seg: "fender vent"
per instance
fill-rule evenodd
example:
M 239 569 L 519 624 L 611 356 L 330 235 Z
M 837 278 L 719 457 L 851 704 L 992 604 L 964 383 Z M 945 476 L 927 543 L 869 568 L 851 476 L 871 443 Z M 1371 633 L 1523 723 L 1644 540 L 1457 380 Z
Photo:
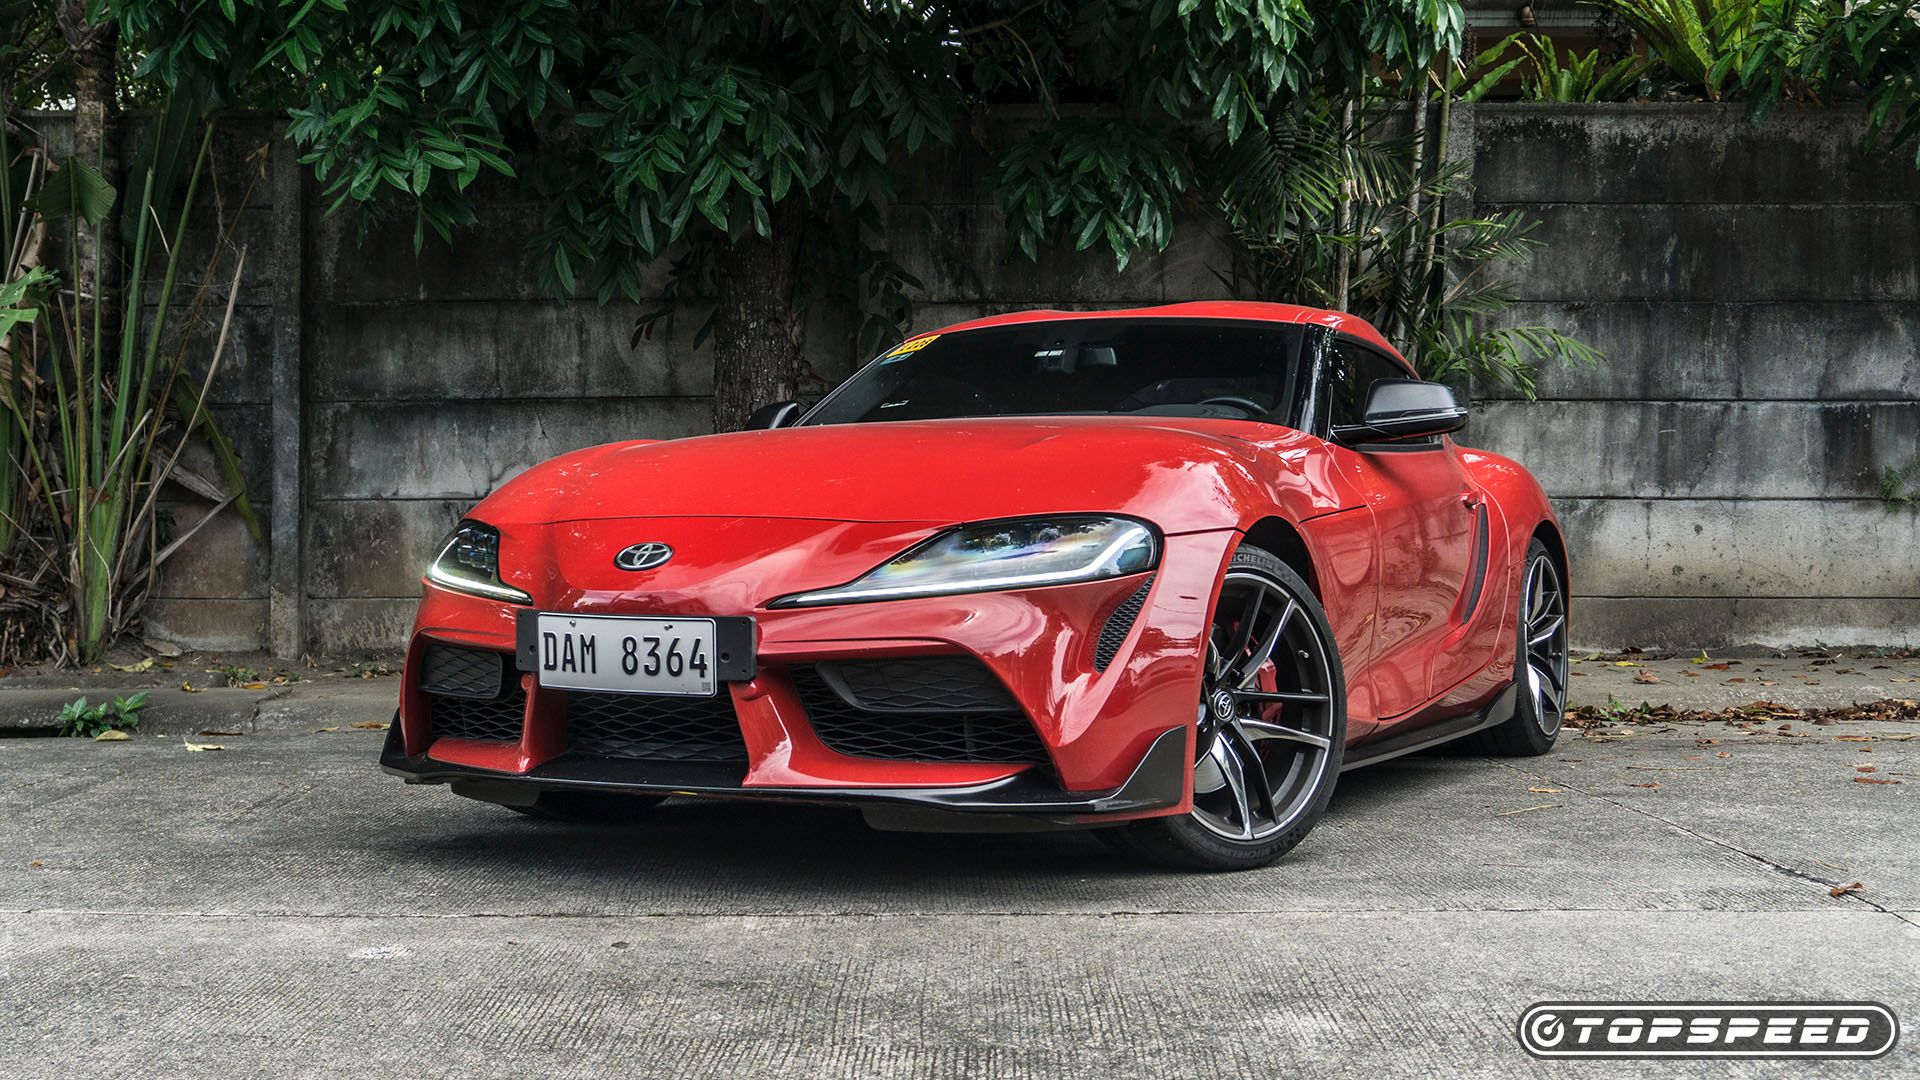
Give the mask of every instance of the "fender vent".
M 1110 615 L 1103 626 L 1096 642 L 1094 664 L 1096 671 L 1105 671 L 1115 658 L 1128 636 L 1143 607 L 1154 580 L 1150 575 L 1134 593 L 1119 605 Z

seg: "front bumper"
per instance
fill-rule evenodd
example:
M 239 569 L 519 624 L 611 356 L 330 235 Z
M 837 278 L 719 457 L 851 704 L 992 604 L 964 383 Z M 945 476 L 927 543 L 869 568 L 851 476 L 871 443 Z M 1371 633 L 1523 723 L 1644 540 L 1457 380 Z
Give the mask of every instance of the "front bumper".
M 641 794 L 747 798 L 925 811 L 941 814 L 1006 815 L 1032 819 L 1039 823 L 1066 826 L 1116 820 L 1182 806 L 1192 762 L 1188 729 L 1170 729 L 1154 741 L 1126 781 L 1108 792 L 1069 792 L 1050 782 L 1041 771 L 1028 770 L 984 783 L 948 787 L 888 788 L 743 786 L 736 770 L 721 766 L 561 755 L 518 775 L 437 760 L 424 753 L 407 755 L 397 714 L 381 752 L 380 767 L 415 784 L 451 784 L 459 794 L 511 805 L 528 805 L 543 791 L 593 791 Z
M 516 650 L 516 607 L 427 586 L 410 644 L 391 768 L 417 781 L 599 787 L 929 806 L 966 812 L 1119 818 L 1185 812 L 1191 759 L 1183 763 L 1178 793 L 1145 767 L 1170 733 L 1185 741 L 1199 692 L 1200 658 L 1212 594 L 1236 534 L 1222 532 L 1168 536 L 1161 564 L 1143 590 L 1143 576 L 1036 589 L 791 610 L 765 608 L 772 586 L 739 595 L 751 568 L 725 567 L 675 579 L 650 574 L 645 590 L 549 586 L 527 580 L 538 609 L 610 614 L 750 615 L 758 636 L 751 676 L 726 686 L 744 747 L 745 769 L 705 771 L 681 763 L 581 757 L 572 743 L 568 696 L 524 676 L 525 720 L 517 740 L 485 743 L 438 733 L 421 686 L 422 656 L 435 645 L 487 650 L 511 658 Z M 798 667 L 835 661 L 965 657 L 992 672 L 1026 717 L 1045 752 L 1044 765 L 878 758 L 839 751 L 813 727 L 792 674 Z M 717 523 L 650 521 L 646 531 L 685 551 L 722 549 Z M 1118 651 L 1103 655 L 1098 637 L 1112 614 L 1137 591 L 1146 599 Z M 631 539 L 634 529 L 594 526 L 551 550 L 560 561 L 577 546 Z

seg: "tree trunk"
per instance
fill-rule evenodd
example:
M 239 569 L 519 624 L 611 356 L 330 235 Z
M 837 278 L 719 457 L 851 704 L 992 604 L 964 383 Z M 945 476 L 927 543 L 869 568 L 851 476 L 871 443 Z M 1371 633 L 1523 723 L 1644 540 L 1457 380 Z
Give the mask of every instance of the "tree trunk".
M 110 18 L 97 24 L 87 21 L 88 0 L 60 0 L 57 19 L 74 66 L 74 100 L 73 157 L 98 171 L 117 190 L 121 190 L 118 140 L 116 79 L 117 25 Z M 80 280 L 73 283 L 77 295 L 101 303 L 102 322 L 109 328 L 117 325 L 111 291 L 117 282 L 116 225 L 119 208 L 117 204 L 96 232 L 83 226 L 77 230 L 76 255 Z M 112 347 L 102 348 L 101 356 L 115 355 Z
M 88 22 L 88 0 L 60 0 L 56 19 L 74 66 L 74 118 L 73 157 L 97 170 L 116 191 L 121 191 L 116 83 L 117 25 L 109 17 L 98 23 Z M 74 231 L 75 301 L 74 325 L 93 339 L 86 349 L 93 368 L 94 423 L 100 422 L 100 395 L 109 358 L 117 356 L 121 318 L 114 294 L 118 279 L 117 223 L 120 207 L 117 203 L 95 229 L 80 222 Z M 79 658 L 86 663 L 98 658 L 111 631 L 112 567 L 117 525 L 106 506 L 89 506 L 76 516 L 74 527 L 79 546 L 75 593 Z M 104 469 L 105 447 L 94 469 Z M 131 393 L 128 387 L 116 387 L 116 393 Z
M 756 407 L 797 397 L 800 380 L 804 324 L 795 307 L 804 205 L 792 199 L 775 208 L 771 216 L 771 239 L 752 235 L 721 247 L 715 263 L 716 308 L 712 323 L 715 375 L 712 417 L 715 431 L 738 431 Z

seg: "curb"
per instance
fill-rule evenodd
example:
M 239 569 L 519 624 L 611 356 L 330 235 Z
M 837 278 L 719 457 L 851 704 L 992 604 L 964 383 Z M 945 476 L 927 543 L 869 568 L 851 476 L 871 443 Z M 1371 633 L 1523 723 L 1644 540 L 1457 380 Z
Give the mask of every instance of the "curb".
M 148 688 L 148 706 L 141 711 L 140 734 L 193 735 L 205 730 L 245 734 L 306 733 L 329 727 L 347 728 L 354 723 L 389 722 L 395 710 L 398 680 L 381 680 L 364 683 L 295 684 L 258 690 L 211 688 L 193 692 L 168 687 Z M 0 689 L 0 734 L 40 734 L 57 729 L 60 710 L 79 696 L 95 703 L 140 692 L 142 688 L 110 687 L 32 688 Z

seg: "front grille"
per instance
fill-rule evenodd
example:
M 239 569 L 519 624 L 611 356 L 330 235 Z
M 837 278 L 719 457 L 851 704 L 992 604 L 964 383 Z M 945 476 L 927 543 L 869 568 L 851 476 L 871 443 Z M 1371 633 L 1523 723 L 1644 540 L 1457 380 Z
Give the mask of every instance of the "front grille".
M 700 697 L 567 691 L 565 706 L 569 747 L 573 751 L 599 757 L 684 762 L 744 764 L 747 756 L 730 695 L 724 691 L 714 697 Z
M 1095 651 L 1094 666 L 1097 671 L 1104 671 L 1112 662 L 1123 645 L 1143 607 L 1154 578 L 1149 576 L 1131 596 L 1120 604 L 1109 616 L 1097 638 Z
M 977 662 L 960 656 L 895 660 L 855 661 L 796 666 L 790 671 L 814 732 L 830 750 L 850 756 L 891 760 L 1007 764 L 1046 764 L 1050 759 L 1026 715 L 993 675 Z
M 428 645 L 422 657 L 420 686 L 426 697 L 430 736 L 513 743 L 521 739 L 527 696 L 515 674 L 506 667 L 504 655 L 486 650 L 434 644 Z

